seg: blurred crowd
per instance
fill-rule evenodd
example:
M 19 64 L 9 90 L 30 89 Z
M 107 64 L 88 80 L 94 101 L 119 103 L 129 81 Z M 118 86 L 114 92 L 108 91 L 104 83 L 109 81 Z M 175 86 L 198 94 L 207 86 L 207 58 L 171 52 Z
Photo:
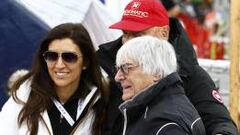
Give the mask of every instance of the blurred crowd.
M 227 49 L 229 45 L 229 17 L 229 1 L 205 0 L 162 0 L 163 3 L 167 8 L 169 16 L 176 17 L 181 20 L 181 22 L 186 30 L 191 42 L 193 43 L 194 47 L 199 58 L 216 59 L 228 59 Z

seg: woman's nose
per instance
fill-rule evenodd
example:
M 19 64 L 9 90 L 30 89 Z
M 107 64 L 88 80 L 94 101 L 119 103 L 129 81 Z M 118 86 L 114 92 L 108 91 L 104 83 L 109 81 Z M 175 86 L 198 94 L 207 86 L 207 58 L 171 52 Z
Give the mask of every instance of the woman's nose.
M 61 68 L 65 67 L 65 65 L 63 61 L 62 57 L 59 57 L 55 64 L 56 69 L 57 68 Z

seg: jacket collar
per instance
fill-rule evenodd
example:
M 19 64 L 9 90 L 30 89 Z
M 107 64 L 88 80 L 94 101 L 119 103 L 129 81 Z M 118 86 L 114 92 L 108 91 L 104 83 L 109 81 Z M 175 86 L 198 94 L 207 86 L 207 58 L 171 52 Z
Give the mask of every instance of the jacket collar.
M 122 36 L 119 37 L 119 38 L 115 40 L 99 46 L 99 48 L 105 50 L 104 54 L 105 53 L 107 53 L 107 54 L 114 62 L 115 63 L 116 56 L 119 49 L 121 48 L 122 44 Z
M 181 31 L 178 25 L 178 20 L 175 18 L 170 18 L 170 27 L 169 38 L 169 42 L 173 44 L 173 42 L 174 44 L 179 36 L 180 36 L 181 32 Z

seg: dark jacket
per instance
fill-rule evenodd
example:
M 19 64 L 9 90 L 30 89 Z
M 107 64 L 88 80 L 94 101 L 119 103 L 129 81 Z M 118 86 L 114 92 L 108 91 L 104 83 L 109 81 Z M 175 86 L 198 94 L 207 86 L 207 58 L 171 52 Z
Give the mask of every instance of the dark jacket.
M 215 84 L 206 71 L 201 68 L 198 64 L 195 52 L 180 23 L 175 19 L 170 19 L 170 33 L 169 40 L 173 46 L 176 52 L 179 69 L 178 72 L 180 76 L 183 81 L 183 85 L 187 96 L 195 107 L 202 118 L 205 126 L 207 135 L 218 133 L 229 135 L 238 135 L 237 131 L 236 126 L 232 120 L 226 107 L 220 102 L 212 96 L 213 90 L 216 90 Z M 117 107 L 121 104 L 121 96 L 122 94 L 121 89 L 118 85 L 114 80 L 114 69 L 117 50 L 122 46 L 121 37 L 114 41 L 99 46 L 99 50 L 97 52 L 97 57 L 99 60 L 101 67 L 106 71 L 109 76 L 111 88 L 110 101 L 107 120 L 103 127 L 104 135 L 117 135 L 122 128 L 122 124 L 120 121 L 123 119 Z
M 204 126 L 202 121 L 197 111 L 186 96 L 183 89 L 179 75 L 177 73 L 173 73 L 162 79 L 156 84 L 155 84 L 134 97 L 131 101 L 127 101 L 120 105 L 120 109 L 124 116 L 124 124 L 123 135 L 206 135 Z

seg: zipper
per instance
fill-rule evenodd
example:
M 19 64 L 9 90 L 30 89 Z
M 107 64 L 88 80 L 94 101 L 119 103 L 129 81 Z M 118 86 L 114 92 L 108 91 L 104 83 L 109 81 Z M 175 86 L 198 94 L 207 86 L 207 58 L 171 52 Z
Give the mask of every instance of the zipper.
M 144 118 L 145 120 L 147 118 L 147 114 L 149 107 L 148 109 L 148 105 L 145 109 Z
M 126 107 L 123 111 L 124 117 L 124 123 L 123 134 L 121 135 L 125 135 L 126 134 L 127 122 L 127 111 Z

